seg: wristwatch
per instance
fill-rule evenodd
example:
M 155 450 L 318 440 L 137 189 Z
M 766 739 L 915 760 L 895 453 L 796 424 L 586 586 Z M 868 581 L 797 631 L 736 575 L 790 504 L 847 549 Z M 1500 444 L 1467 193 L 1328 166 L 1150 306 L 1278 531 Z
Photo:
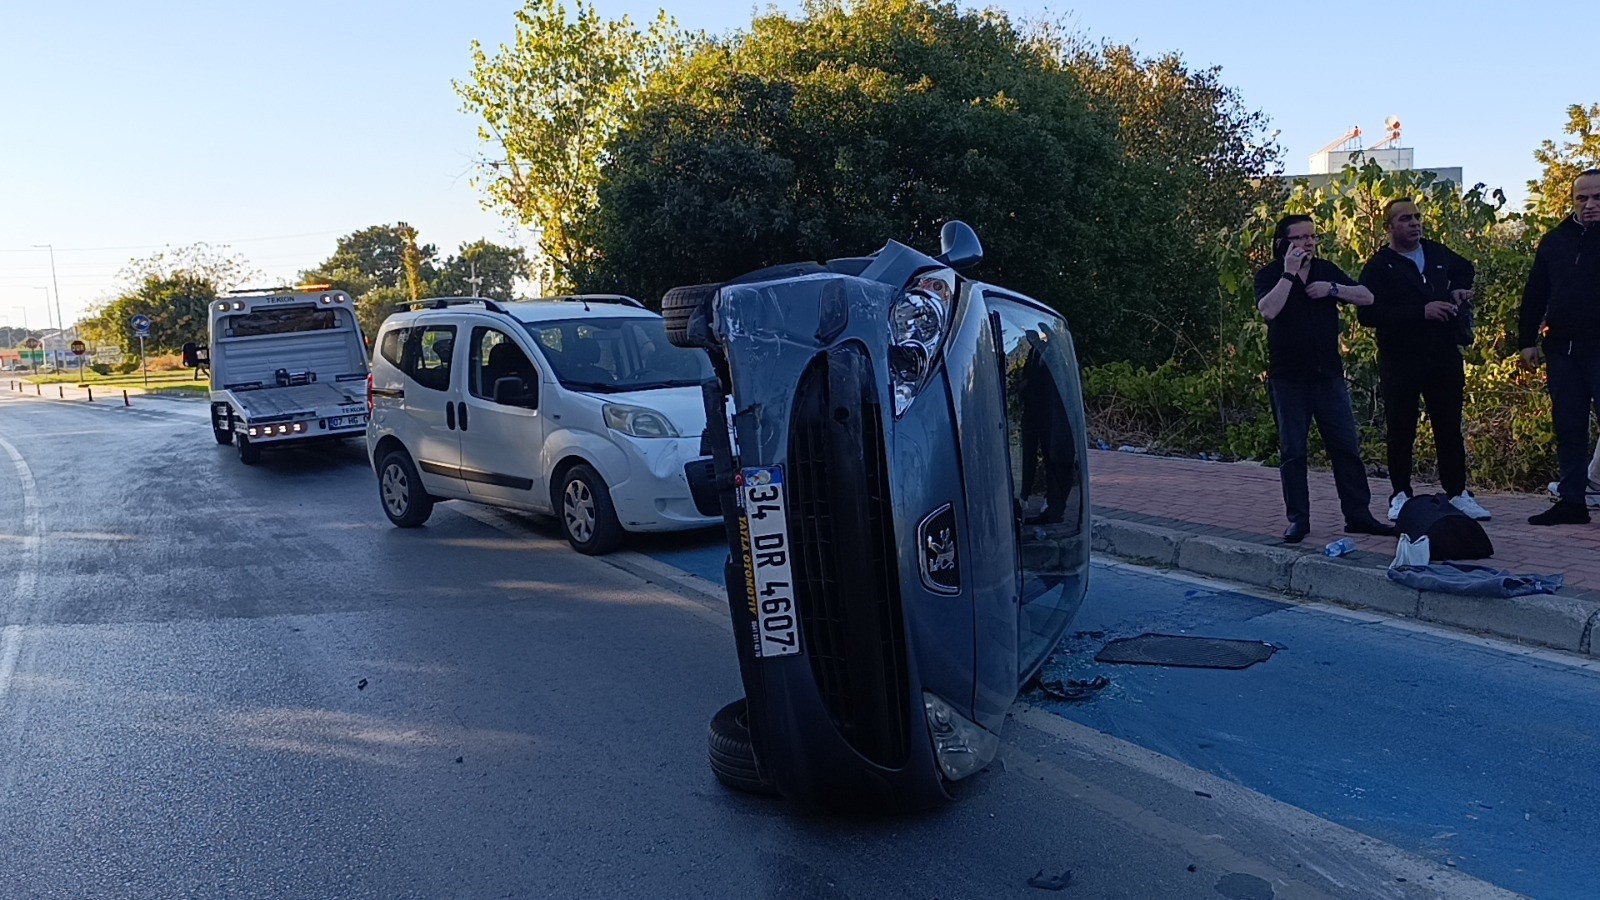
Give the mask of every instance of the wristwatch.
M 1338 283 L 1330 283 L 1330 290 L 1329 294 L 1330 298 L 1337 300 L 1339 295 L 1339 287 Z

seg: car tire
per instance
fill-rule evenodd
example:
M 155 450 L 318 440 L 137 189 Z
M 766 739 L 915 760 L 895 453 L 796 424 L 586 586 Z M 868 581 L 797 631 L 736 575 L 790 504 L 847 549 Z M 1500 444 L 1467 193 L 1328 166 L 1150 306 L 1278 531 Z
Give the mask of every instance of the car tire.
M 244 465 L 251 466 L 257 465 L 261 461 L 262 451 L 260 446 L 251 442 L 246 435 L 236 431 L 233 435 L 233 441 L 237 448 L 239 459 Z
M 424 489 L 417 469 L 406 451 L 397 449 L 385 454 L 378 468 L 378 485 L 381 505 L 387 517 L 397 528 L 412 528 L 420 526 L 430 517 L 435 501 Z
M 746 699 L 742 698 L 725 706 L 714 715 L 710 724 L 708 739 L 709 762 L 713 773 L 719 782 L 732 789 L 747 793 L 771 796 L 778 794 L 775 787 L 760 776 L 749 734 Z
M 232 431 L 213 428 L 213 432 L 215 440 L 218 445 L 227 445 L 233 442 L 233 433 Z
M 622 537 L 622 529 L 604 481 L 589 465 L 580 463 L 567 469 L 558 483 L 554 499 L 554 505 L 564 534 L 574 549 L 586 555 L 602 555 L 616 548 Z
M 709 330 L 711 304 L 721 283 L 707 283 L 695 285 L 675 287 L 667 291 L 662 297 L 662 314 L 668 340 L 675 346 L 692 349 L 710 349 L 714 344 Z

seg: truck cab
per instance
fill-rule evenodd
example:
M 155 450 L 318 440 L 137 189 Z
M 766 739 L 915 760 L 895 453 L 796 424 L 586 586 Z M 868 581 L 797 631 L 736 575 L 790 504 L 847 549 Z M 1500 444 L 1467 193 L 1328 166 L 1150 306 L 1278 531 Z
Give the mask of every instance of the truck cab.
M 259 463 L 262 450 L 310 441 L 358 438 L 364 434 L 367 420 L 365 384 L 368 371 L 367 352 L 350 295 L 321 286 L 303 286 L 294 290 L 237 292 L 214 300 L 209 306 L 208 345 L 203 348 L 190 343 L 184 347 L 184 365 L 209 369 L 212 430 L 217 444 L 233 444 L 245 465 Z

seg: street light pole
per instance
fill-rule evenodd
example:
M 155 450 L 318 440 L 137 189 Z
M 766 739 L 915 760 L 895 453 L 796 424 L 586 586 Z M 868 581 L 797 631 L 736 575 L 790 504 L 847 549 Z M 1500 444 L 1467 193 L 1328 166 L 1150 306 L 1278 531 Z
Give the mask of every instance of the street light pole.
M 57 322 L 59 330 L 64 333 L 65 324 L 61 312 L 59 286 L 56 273 L 52 243 L 42 245 L 32 245 L 36 248 L 44 248 L 49 250 L 52 278 L 52 284 L 56 299 Z M 77 330 L 75 322 L 74 339 L 78 338 Z

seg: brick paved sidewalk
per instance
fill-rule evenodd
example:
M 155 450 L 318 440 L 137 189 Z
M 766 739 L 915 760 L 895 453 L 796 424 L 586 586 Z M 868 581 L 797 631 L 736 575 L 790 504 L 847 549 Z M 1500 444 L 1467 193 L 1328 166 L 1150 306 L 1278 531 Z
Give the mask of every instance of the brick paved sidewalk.
M 1097 514 L 1118 517 L 1136 516 L 1148 521 L 1205 533 L 1213 531 L 1281 545 L 1281 534 L 1286 526 L 1277 469 L 1254 464 L 1213 462 L 1098 450 L 1090 451 L 1091 497 Z M 1483 523 L 1495 547 L 1495 557 L 1478 562 L 1519 573 L 1564 574 L 1568 591 L 1600 589 L 1600 514 L 1593 525 L 1538 528 L 1527 524 L 1527 516 L 1550 507 L 1549 499 L 1541 495 L 1478 492 L 1479 502 L 1494 515 L 1491 521 Z M 1368 565 L 1385 565 L 1394 557 L 1395 538 L 1345 535 L 1331 472 L 1313 470 L 1309 476 L 1312 533 L 1301 546 L 1314 553 L 1330 541 L 1349 536 L 1363 552 L 1355 558 Z M 1384 522 L 1390 488 L 1386 480 L 1371 479 L 1373 515 Z M 1417 482 L 1418 492 L 1438 492 L 1438 486 Z

